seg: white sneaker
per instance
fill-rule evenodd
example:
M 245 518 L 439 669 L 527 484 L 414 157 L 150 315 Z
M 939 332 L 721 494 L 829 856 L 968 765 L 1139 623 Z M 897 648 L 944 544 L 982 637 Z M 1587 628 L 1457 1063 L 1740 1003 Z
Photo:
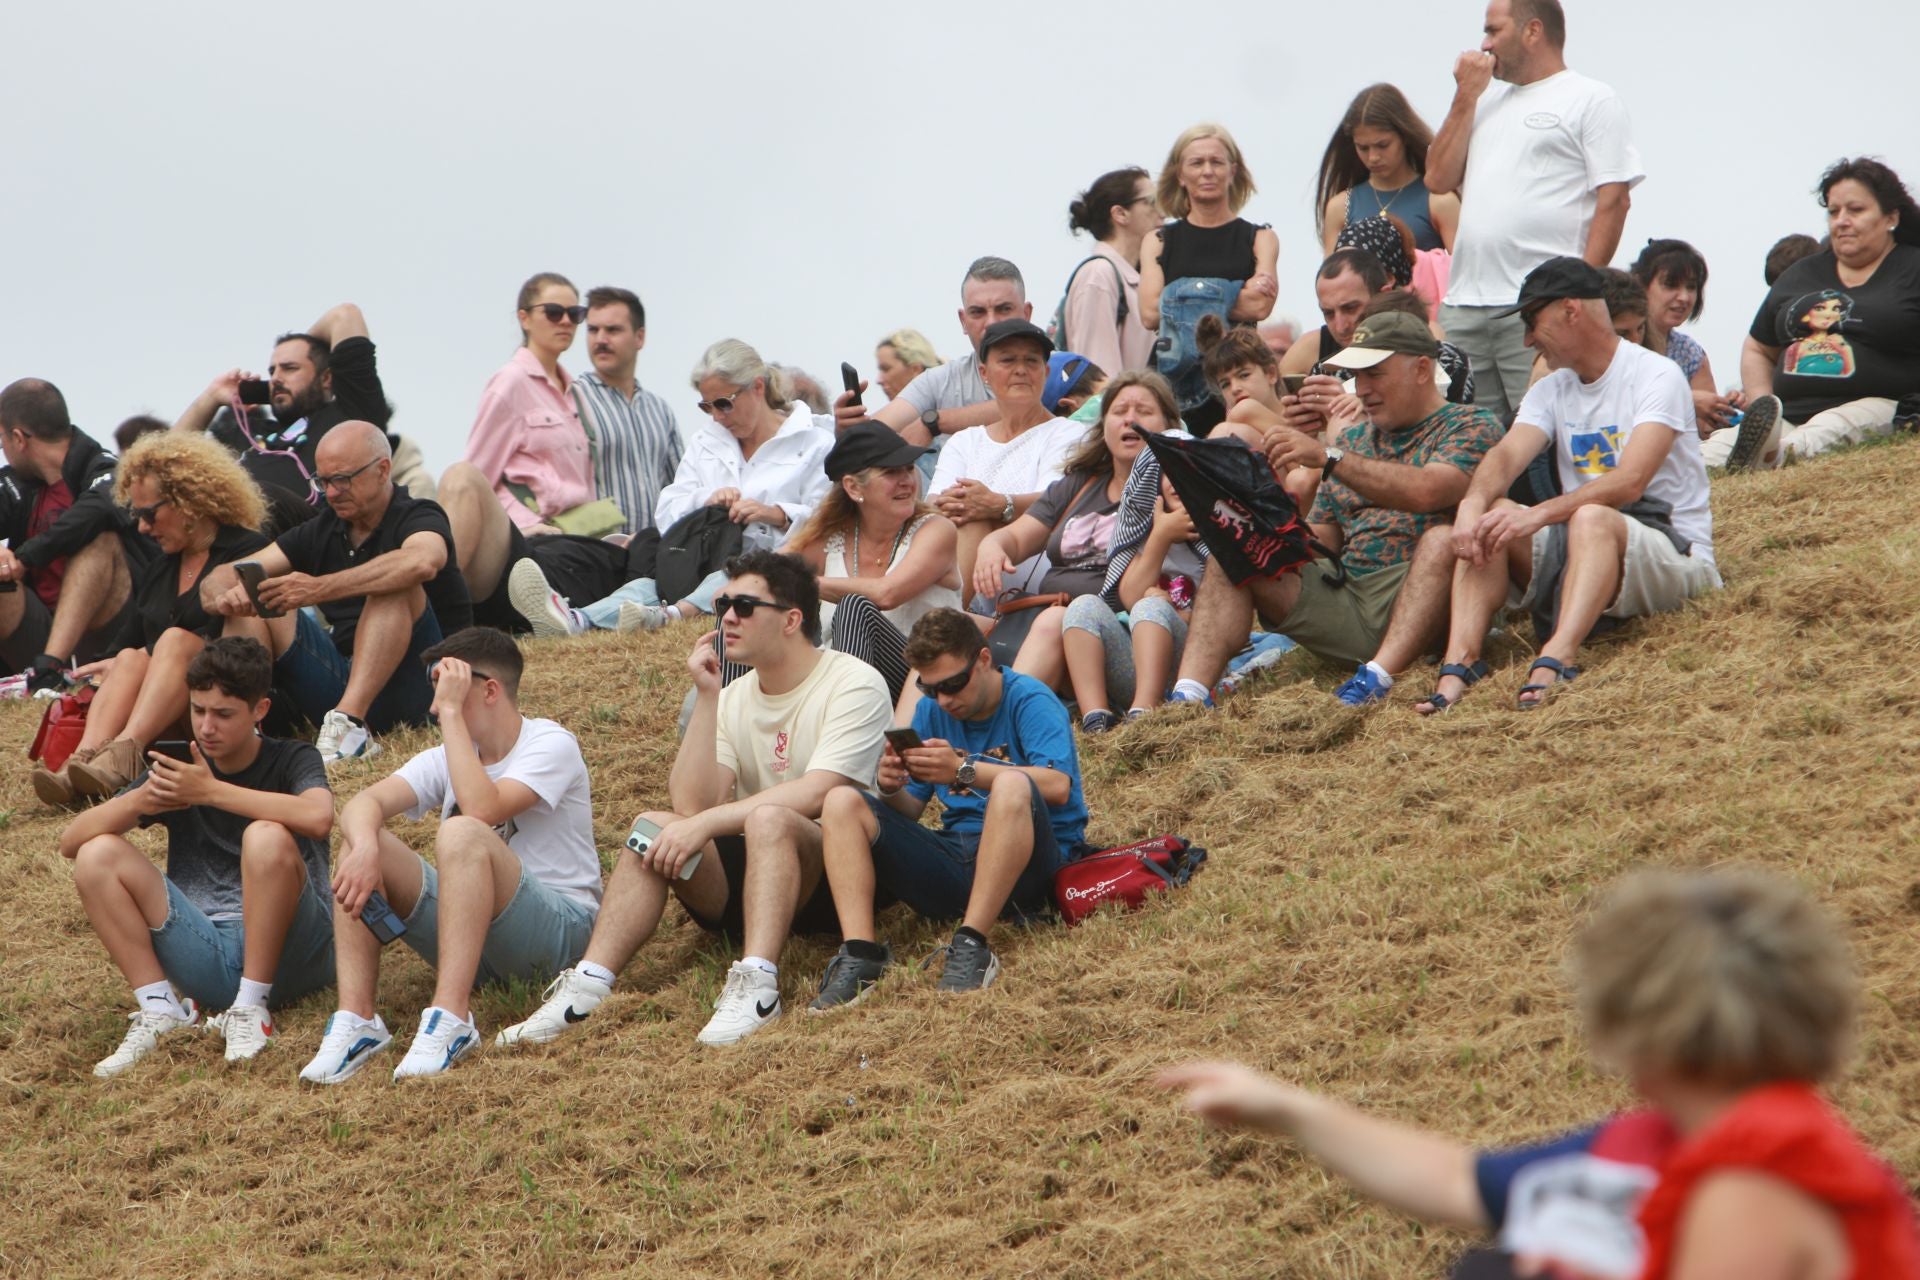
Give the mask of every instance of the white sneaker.
M 369 759 L 380 754 L 383 748 L 372 737 L 368 728 L 336 709 L 326 712 L 315 742 L 324 765 L 330 766 L 348 760 Z
M 413 1042 L 392 1075 L 394 1079 L 437 1076 L 445 1072 L 459 1061 L 477 1051 L 481 1043 L 476 1025 L 460 1019 L 443 1009 L 430 1006 L 422 1012 L 420 1026 Z
M 777 1019 L 782 1013 L 777 976 L 736 962 L 730 968 L 712 1017 L 697 1037 L 699 1044 L 724 1045 L 735 1043 Z
M 328 1021 L 321 1045 L 314 1058 L 299 1071 L 299 1078 L 310 1083 L 333 1085 L 344 1082 L 359 1072 L 378 1053 L 391 1045 L 392 1036 L 377 1014 L 371 1023 L 362 1022 L 341 1011 L 336 1011 Z
M 183 1019 L 168 1012 L 139 1009 L 128 1015 L 131 1026 L 117 1049 L 110 1055 L 95 1065 L 94 1074 L 101 1079 L 111 1078 L 126 1070 L 153 1051 L 162 1036 L 198 1025 L 200 1021 L 199 1007 L 190 997 L 181 1002 L 187 1016 Z
M 585 1020 L 611 992 L 608 984 L 570 968 L 562 972 L 545 990 L 543 1003 L 527 1020 L 503 1030 L 496 1037 L 495 1046 L 504 1047 L 523 1043 L 534 1044 L 550 1044 L 573 1025 Z
M 515 562 L 509 572 L 508 597 L 513 609 L 529 622 L 535 636 L 545 638 L 578 635 L 582 629 L 577 623 L 565 597 L 554 591 L 538 564 L 528 555 Z
M 226 1041 L 225 1060 L 229 1062 L 248 1061 L 255 1057 L 268 1043 L 274 1032 L 270 1016 L 264 1007 L 236 1005 L 209 1020 L 210 1024 L 220 1029 Z
M 626 602 L 621 605 L 616 622 L 616 631 L 623 633 L 638 631 L 652 631 L 660 629 L 678 619 L 678 615 L 664 606 Z

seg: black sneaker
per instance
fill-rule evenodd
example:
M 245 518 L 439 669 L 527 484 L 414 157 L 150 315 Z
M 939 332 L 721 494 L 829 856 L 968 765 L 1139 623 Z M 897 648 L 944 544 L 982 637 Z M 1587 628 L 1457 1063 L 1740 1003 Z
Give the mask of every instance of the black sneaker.
M 46 654 L 39 654 L 27 670 L 27 688 L 30 693 L 46 690 L 63 691 L 69 683 L 63 663 L 56 657 Z
M 934 952 L 922 967 L 928 967 L 937 959 L 944 957 L 942 973 L 936 987 L 937 991 L 955 993 L 982 990 L 991 985 L 997 977 L 1001 966 L 986 942 L 957 931 L 950 943 Z
M 863 1000 L 893 962 L 890 946 L 883 945 L 884 956 L 878 960 L 860 958 L 849 953 L 844 943 L 825 969 L 819 993 L 808 1007 L 809 1013 L 817 1014 L 851 1006 Z
M 1902 398 L 1897 402 L 1892 424 L 1895 431 L 1907 434 L 1920 433 L 1920 392 Z
M 1782 403 L 1775 395 L 1765 395 L 1755 399 L 1746 408 L 1728 457 L 1725 469 L 1730 472 L 1773 467 L 1777 460 L 1767 456 L 1770 451 L 1777 454 L 1782 423 Z

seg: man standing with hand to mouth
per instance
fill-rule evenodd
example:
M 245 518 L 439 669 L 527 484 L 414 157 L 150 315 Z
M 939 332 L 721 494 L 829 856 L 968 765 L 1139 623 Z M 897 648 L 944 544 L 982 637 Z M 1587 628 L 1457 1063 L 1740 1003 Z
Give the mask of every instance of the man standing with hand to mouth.
M 683 452 L 683 437 L 672 410 L 662 397 L 639 386 L 636 375 L 637 356 L 646 341 L 645 310 L 637 294 L 623 288 L 600 286 L 587 291 L 586 347 L 594 368 L 575 376 L 572 389 L 581 422 L 591 442 L 596 496 L 615 501 L 628 520 L 624 532 L 631 535 L 655 526 L 655 509 L 659 493 L 672 482 Z

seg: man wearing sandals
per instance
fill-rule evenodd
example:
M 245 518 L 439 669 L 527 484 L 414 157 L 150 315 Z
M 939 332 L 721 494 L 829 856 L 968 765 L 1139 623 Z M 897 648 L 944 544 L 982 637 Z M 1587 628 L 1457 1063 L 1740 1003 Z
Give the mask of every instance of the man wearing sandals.
M 1452 526 L 1427 532 L 1372 670 L 1400 670 L 1417 659 L 1450 609 L 1451 627 L 1436 691 L 1416 706 L 1424 715 L 1446 709 L 1487 671 L 1479 656 L 1495 612 L 1501 605 L 1557 614 L 1517 702 L 1522 710 L 1542 706 L 1557 683 L 1574 679 L 1579 646 L 1601 621 L 1669 611 L 1722 584 L 1713 557 L 1707 480 L 1686 380 L 1673 361 L 1617 338 L 1608 319 L 1601 272 L 1578 258 L 1550 259 L 1527 275 L 1515 310 L 1524 319 L 1527 344 L 1542 353 L 1553 371 L 1528 391 L 1510 431 L 1477 469 Z M 1551 447 L 1563 493 L 1534 507 L 1521 507 L 1502 496 L 1536 455 Z

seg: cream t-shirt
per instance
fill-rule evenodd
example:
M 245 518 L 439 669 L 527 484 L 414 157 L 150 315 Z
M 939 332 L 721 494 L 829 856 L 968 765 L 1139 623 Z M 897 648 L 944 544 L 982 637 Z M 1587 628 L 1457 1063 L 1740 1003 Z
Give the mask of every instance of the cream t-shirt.
M 871 790 L 886 728 L 891 727 L 893 706 L 884 679 L 874 668 L 847 654 L 821 650 L 819 663 L 794 690 L 777 696 L 761 692 L 758 671 L 749 671 L 721 691 L 716 730 L 717 765 L 733 770 L 737 780 L 736 798 L 746 798 L 815 770 L 829 770 Z

